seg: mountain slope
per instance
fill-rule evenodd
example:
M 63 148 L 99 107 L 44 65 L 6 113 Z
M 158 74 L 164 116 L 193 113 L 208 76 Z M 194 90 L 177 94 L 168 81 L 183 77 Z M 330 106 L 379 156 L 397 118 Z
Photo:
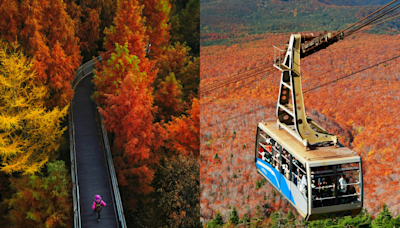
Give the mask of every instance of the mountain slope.
M 276 33 L 289 32 L 314 31 L 334 31 L 342 29 L 364 17 L 375 10 L 381 7 L 375 4 L 386 4 L 388 0 L 383 1 L 373 0 L 366 1 L 354 0 L 350 1 L 336 0 L 300 0 L 290 1 L 268 0 L 254 0 L 249 2 L 245 0 L 220 0 L 218 1 L 202 1 L 200 12 L 201 18 L 201 39 L 203 40 L 213 34 L 223 34 L 224 39 L 235 37 L 242 37 L 251 34 L 260 34 L 268 32 Z M 397 34 L 400 28 L 400 20 L 394 20 L 371 29 L 370 33 L 382 33 Z M 212 42 L 202 42 L 203 47 L 214 43 Z

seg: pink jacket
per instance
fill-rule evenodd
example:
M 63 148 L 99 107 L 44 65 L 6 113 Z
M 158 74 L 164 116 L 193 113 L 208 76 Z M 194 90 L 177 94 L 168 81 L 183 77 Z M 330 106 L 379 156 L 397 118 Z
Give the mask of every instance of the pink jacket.
M 106 204 L 102 199 L 101 201 L 101 206 L 104 207 L 106 206 Z M 94 209 L 95 211 L 96 201 L 94 201 L 92 207 L 93 211 Z M 98 200 L 97 202 L 99 202 Z

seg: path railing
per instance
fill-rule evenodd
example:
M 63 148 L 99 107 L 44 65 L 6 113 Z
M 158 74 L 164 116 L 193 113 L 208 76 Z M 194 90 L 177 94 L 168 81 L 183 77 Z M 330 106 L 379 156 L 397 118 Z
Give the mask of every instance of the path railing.
M 85 77 L 88 75 L 92 74 L 94 69 L 95 69 L 95 62 L 93 59 L 83 64 L 76 72 L 75 77 L 71 83 L 73 90 L 77 84 Z M 95 58 L 99 61 L 100 61 L 103 59 L 99 56 Z
M 69 113 L 70 145 L 71 166 L 71 170 L 73 185 L 73 193 L 74 215 L 74 228 L 81 228 L 80 204 L 78 179 L 76 159 L 75 142 L 75 135 L 73 119 L 72 101 L 71 101 Z M 110 149 L 106 130 L 104 128 L 103 122 L 103 118 L 99 112 L 98 114 L 100 118 L 103 139 L 105 148 L 106 158 L 110 176 L 113 194 L 114 202 L 116 206 L 117 222 L 119 227 L 126 228 L 126 223 L 120 194 L 117 179 Z M 81 66 L 76 72 L 75 77 L 71 83 L 73 90 L 79 82 L 88 75 L 92 74 L 95 67 L 95 61 L 92 59 Z M 103 59 L 99 56 L 96 58 L 100 61 Z
M 76 159 L 75 142 L 75 133 L 73 121 L 73 117 L 72 112 L 73 114 L 72 105 L 72 100 L 69 109 L 69 113 L 68 117 L 69 121 L 69 126 L 70 146 L 71 168 L 71 172 L 73 187 L 72 191 L 73 193 L 73 201 L 74 223 L 74 227 L 77 228 L 81 228 L 80 206 L 80 201 L 79 186 L 78 182 L 77 165 Z

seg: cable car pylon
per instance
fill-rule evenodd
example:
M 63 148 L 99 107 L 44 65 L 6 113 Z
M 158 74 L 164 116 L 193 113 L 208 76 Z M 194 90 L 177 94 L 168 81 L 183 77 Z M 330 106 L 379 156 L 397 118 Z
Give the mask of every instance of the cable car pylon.
M 280 84 L 278 101 L 276 113 L 277 113 L 277 123 L 279 127 L 284 129 L 290 133 L 294 137 L 301 142 L 306 147 L 312 144 L 324 142 L 333 142 L 335 146 L 338 141 L 337 136 L 330 134 L 324 129 L 306 116 L 305 111 L 301 82 L 300 61 L 300 51 L 302 38 L 300 34 L 292 34 L 287 49 L 283 62 L 280 62 L 282 50 L 275 46 L 273 47 L 278 50 L 274 52 L 279 54 L 277 59 L 275 55 L 275 59 L 274 66 L 282 72 Z

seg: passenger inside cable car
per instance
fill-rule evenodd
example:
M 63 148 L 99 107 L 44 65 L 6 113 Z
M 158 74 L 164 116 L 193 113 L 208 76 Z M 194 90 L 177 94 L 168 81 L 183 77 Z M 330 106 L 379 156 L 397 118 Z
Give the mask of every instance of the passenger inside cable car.
M 353 203 L 360 202 L 359 198 L 360 194 L 359 170 L 358 163 L 351 163 L 347 164 L 343 164 L 319 167 L 311 167 L 312 187 L 313 208 Z

